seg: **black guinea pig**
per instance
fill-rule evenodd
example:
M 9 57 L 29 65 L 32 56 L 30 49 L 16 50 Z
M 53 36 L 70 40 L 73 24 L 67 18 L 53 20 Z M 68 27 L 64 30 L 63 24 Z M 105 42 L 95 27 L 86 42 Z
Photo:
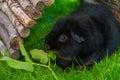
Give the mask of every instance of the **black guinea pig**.
M 45 39 L 45 50 L 48 51 L 52 51 L 56 53 L 57 57 L 56 61 L 58 65 L 62 67 L 64 69 L 71 66 L 72 64 L 72 63 L 76 66 L 78 65 L 87 66 L 95 64 L 93 63 L 99 61 L 107 55 L 109 56 L 110 55 L 115 52 L 115 51 L 119 45 L 119 37 L 118 26 L 117 22 L 114 17 L 112 11 L 110 10 L 105 6 L 101 4 L 97 4 L 83 3 L 74 11 L 69 15 L 65 17 L 58 20 L 52 29 L 48 34 Z

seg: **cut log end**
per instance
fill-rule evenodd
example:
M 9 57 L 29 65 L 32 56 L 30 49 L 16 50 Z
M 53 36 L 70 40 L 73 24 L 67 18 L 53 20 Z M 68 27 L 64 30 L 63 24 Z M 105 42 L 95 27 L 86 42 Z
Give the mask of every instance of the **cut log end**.
M 20 54 L 19 50 L 15 50 L 11 48 L 12 49 L 9 49 L 10 54 L 8 55 L 12 58 L 15 59 L 19 59 L 20 58 Z
M 27 20 L 25 25 L 28 29 L 29 28 L 33 27 L 36 23 L 36 21 L 35 21 L 31 19 L 31 21 L 30 19 L 27 23 Z
M 48 0 L 43 3 L 47 6 L 48 6 L 52 5 L 55 1 L 56 0 Z
M 21 29 L 21 34 L 19 35 L 23 37 L 21 38 L 25 38 L 29 36 L 30 32 L 30 30 L 26 28 L 25 27 L 22 31 Z
M 35 8 L 40 11 L 42 11 L 45 6 L 44 2 L 43 1 L 39 1 L 36 5 Z
M 22 39 L 19 37 L 18 36 L 14 37 L 12 40 L 11 38 L 10 45 L 11 47 L 16 50 L 19 50 L 19 42 L 22 42 Z
M 40 11 L 44 9 L 43 8 L 51 5 L 56 1 L 54 0 L 39 0 L 37 3 L 36 1 L 35 8 Z
M 18 28 L 19 35 L 23 38 L 24 38 L 28 37 L 30 33 L 30 29 L 26 28 L 21 25 L 22 26 Z
M 42 13 L 31 6 L 27 6 L 25 12 L 26 10 L 26 12 L 31 18 L 36 20 L 40 18 L 42 15 Z
M 35 24 L 37 22 L 35 21 L 28 16 L 24 11 L 22 7 L 20 5 L 16 0 L 7 0 L 7 3 L 13 13 L 25 27 L 29 28 Z

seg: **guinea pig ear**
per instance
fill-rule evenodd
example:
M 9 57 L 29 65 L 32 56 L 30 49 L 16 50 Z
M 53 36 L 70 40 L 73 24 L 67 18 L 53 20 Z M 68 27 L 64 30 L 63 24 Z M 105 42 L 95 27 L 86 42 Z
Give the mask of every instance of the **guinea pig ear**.
M 84 41 L 85 41 L 84 37 L 78 35 L 72 32 L 71 35 L 73 39 L 74 40 L 79 43 L 83 42 Z

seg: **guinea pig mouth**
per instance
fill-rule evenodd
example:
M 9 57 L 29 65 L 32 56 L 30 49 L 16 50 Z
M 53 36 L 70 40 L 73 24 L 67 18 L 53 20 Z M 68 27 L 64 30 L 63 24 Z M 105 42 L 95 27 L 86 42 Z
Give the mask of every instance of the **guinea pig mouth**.
M 67 61 L 71 61 L 73 59 L 70 57 L 64 56 L 60 56 L 60 52 L 56 50 L 50 50 L 46 52 L 52 52 L 56 54 L 60 59 Z
M 51 52 L 56 53 L 54 54 L 59 55 L 59 51 L 57 50 L 46 50 L 48 51 L 44 51 L 48 53 Z
M 50 53 L 48 52 L 52 52 L 58 54 L 60 52 L 57 50 L 45 50 L 45 52 Z

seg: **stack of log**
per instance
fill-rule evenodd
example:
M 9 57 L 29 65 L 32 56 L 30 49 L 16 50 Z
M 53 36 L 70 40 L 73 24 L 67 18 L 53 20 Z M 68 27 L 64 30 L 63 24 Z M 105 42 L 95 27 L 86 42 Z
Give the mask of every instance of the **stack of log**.
M 23 42 L 23 40 L 21 39 L 28 37 L 30 33 L 30 28 L 34 26 L 36 24 L 36 20 L 40 18 L 42 15 L 42 11 L 44 8 L 49 6 L 53 4 L 54 2 L 54 0 L 0 0 L 0 39 L 1 37 L 0 44 L 0 52 L 3 53 L 5 53 L 4 52 L 7 47 L 8 53 L 9 51 L 9 56 L 12 58 L 18 59 L 20 57 L 19 46 L 19 42 Z M 6 54 L 2 54 L 4 55 Z

